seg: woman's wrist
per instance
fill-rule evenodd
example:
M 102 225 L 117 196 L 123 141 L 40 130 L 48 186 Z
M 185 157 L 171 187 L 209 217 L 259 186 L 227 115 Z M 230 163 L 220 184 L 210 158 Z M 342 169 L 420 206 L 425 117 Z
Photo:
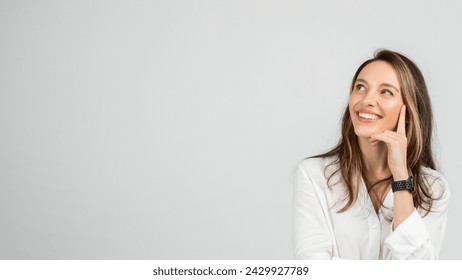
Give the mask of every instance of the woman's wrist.
M 406 172 L 407 173 L 394 174 L 393 175 L 393 179 L 394 181 L 398 181 L 407 180 L 409 178 L 409 174 Z
M 397 170 L 393 172 L 392 171 L 393 181 L 397 181 L 406 180 L 409 178 L 409 173 L 407 169 L 402 168 L 399 170 Z

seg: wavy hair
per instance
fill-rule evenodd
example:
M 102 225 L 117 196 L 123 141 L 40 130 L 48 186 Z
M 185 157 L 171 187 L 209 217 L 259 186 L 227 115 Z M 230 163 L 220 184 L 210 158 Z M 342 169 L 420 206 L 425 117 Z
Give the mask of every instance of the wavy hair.
M 406 121 L 406 135 L 408 140 L 407 161 L 410 174 L 414 177 L 415 188 L 413 195 L 414 206 L 423 209 L 428 213 L 431 209 L 434 199 L 429 185 L 422 173 L 422 167 L 437 169 L 433 156 L 432 149 L 433 115 L 429 95 L 423 75 L 415 63 L 400 53 L 383 49 L 376 52 L 373 58 L 362 63 L 354 75 L 350 89 L 350 95 L 353 90 L 356 79 L 363 68 L 370 63 L 376 61 L 384 61 L 393 67 L 396 72 L 402 92 L 403 101 L 407 108 Z M 341 178 L 345 183 L 348 195 L 346 205 L 338 212 L 343 212 L 351 208 L 358 198 L 361 177 L 364 173 L 363 164 L 357 137 L 354 130 L 349 111 L 348 105 L 343 114 L 342 120 L 341 137 L 337 145 L 328 152 L 314 156 L 315 158 L 336 157 L 335 161 L 327 166 L 337 165 L 338 167 L 333 173 L 328 176 L 328 186 L 332 187 L 331 180 L 335 174 L 340 172 Z M 372 186 L 385 181 L 392 181 L 392 176 L 377 182 Z

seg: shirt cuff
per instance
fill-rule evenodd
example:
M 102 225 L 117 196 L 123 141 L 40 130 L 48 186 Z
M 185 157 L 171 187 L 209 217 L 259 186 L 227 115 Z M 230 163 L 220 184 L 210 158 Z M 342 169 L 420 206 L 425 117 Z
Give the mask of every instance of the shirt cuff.
M 429 234 L 423 221 L 416 209 L 414 209 L 410 216 L 403 221 L 394 231 L 391 231 L 390 235 L 387 237 L 384 243 L 391 251 L 394 259 L 406 259 L 429 239 Z

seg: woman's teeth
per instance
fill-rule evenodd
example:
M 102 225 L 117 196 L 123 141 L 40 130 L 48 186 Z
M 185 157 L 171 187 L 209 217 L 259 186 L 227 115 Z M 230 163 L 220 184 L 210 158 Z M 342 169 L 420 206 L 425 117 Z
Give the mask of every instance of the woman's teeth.
M 362 118 L 373 120 L 376 120 L 381 118 L 377 115 L 364 113 L 358 113 L 358 115 Z

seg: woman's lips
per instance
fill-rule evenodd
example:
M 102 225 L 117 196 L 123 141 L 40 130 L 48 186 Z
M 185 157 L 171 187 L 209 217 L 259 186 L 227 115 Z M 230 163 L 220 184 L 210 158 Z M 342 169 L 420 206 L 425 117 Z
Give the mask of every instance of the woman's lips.
M 360 121 L 368 123 L 377 121 L 383 118 L 379 115 L 368 111 L 367 112 L 363 111 L 359 111 L 355 113 L 357 117 Z

